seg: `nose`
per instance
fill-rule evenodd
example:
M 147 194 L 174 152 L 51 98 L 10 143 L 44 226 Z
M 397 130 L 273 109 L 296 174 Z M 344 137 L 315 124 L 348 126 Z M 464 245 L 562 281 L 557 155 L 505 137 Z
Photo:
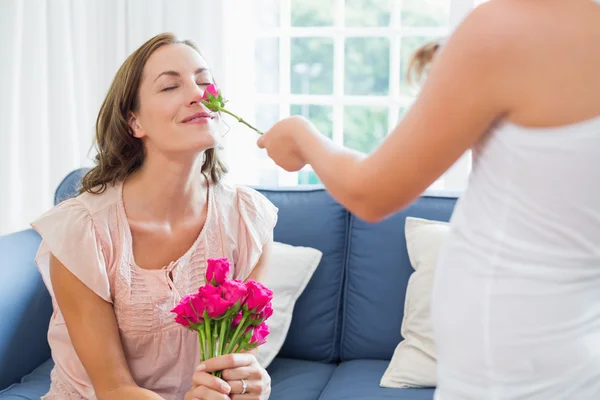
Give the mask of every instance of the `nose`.
M 196 85 L 194 81 L 193 89 L 192 89 L 190 94 L 191 98 L 188 104 L 190 106 L 194 105 L 194 104 L 198 105 L 202 105 L 201 100 L 204 93 L 204 90 Z

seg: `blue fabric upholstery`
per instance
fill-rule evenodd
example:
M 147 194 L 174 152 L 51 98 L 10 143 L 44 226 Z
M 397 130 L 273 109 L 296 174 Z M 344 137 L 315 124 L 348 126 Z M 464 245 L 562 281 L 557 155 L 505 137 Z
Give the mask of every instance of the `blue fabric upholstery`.
M 51 356 L 46 337 L 49 321 L 52 311 L 51 300 L 33 260 L 40 242 L 40 236 L 32 229 L 0 237 L 0 291 L 2 298 L 0 302 L 0 389 L 19 381 L 21 377 L 30 372 Z
M 383 388 L 379 386 L 380 380 L 388 365 L 388 361 L 378 360 L 355 360 L 341 363 L 336 369 L 327 386 L 319 400 L 383 400 L 387 399 L 394 400 L 432 400 L 434 391 L 432 388 L 414 389 L 399 389 Z
M 59 185 L 55 192 L 54 201 L 55 205 L 59 203 L 72 197 L 76 196 L 81 186 L 81 181 L 83 177 L 89 169 L 87 168 L 81 168 L 73 171 L 64 178 Z
M 40 399 L 40 397 L 48 392 L 50 385 L 50 373 L 54 364 L 50 358 L 37 368 L 31 373 L 25 376 L 20 383 L 14 384 L 2 391 L 0 391 L 0 400 L 29 400 Z
M 271 400 L 317 400 L 328 383 L 336 368 L 335 364 L 328 364 L 311 361 L 281 358 L 276 358 L 272 363 L 268 369 L 269 374 L 272 380 L 272 389 Z
M 410 274 L 414 271 L 408 258 L 404 230 L 404 219 L 409 216 L 448 221 L 456 198 L 432 197 L 422 197 L 406 209 L 377 224 L 370 224 L 353 217 L 351 221 L 350 242 L 345 288 L 345 297 L 341 343 L 341 360 L 364 359 L 378 359 L 389 360 L 401 338 L 400 330 L 403 317 L 406 288 Z
M 346 243 L 349 214 L 323 190 L 307 190 L 303 191 L 278 189 L 260 191 L 279 208 L 279 218 L 274 234 L 275 240 L 293 245 L 313 247 L 323 252 L 321 263 L 297 303 L 288 335 L 280 354 L 285 357 L 326 362 L 336 361 L 339 357 L 339 350 L 337 346 L 341 321 L 339 311 L 341 305 Z
M 268 370 L 272 380 L 272 399 L 299 400 L 317 400 L 334 372 L 336 368 L 335 364 L 326 364 L 312 361 L 278 358 L 273 361 Z M 21 383 L 14 384 L 0 392 L 0 400 L 28 400 L 38 399 L 49 390 L 50 382 L 50 372 L 53 366 L 52 360 L 48 360 L 30 374 L 24 377 Z

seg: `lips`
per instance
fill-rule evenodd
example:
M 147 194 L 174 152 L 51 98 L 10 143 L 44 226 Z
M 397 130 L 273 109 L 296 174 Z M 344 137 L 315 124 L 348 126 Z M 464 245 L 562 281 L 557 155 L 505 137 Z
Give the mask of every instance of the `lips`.
M 193 122 L 205 119 L 213 119 L 214 117 L 212 114 L 204 112 L 200 112 L 192 115 L 182 120 L 182 123 L 186 123 Z

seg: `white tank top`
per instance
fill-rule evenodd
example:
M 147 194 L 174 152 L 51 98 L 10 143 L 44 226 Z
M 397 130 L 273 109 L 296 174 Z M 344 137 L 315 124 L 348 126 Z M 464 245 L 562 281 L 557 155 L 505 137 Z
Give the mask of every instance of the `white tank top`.
M 473 149 L 473 166 L 467 190 L 457 203 L 452 219 L 452 227 L 439 258 L 433 297 L 433 320 L 436 345 L 438 349 L 439 385 L 436 395 L 437 400 L 473 399 L 584 400 L 600 399 L 600 116 L 581 122 L 554 128 L 527 128 L 507 122 L 498 123 Z

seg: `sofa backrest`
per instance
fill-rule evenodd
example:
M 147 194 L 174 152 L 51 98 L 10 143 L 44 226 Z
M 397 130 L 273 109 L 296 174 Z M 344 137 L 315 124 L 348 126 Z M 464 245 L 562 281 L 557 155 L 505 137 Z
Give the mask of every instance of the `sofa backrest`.
M 275 229 L 275 240 L 295 245 L 312 246 L 324 252 L 324 258 L 296 305 L 291 326 L 281 356 L 322 361 L 334 361 L 358 359 L 391 359 L 395 348 L 402 338 L 400 333 L 407 285 L 413 270 L 408 257 L 404 229 L 406 216 L 444 221 L 448 221 L 454 208 L 458 193 L 444 192 L 428 192 L 403 210 L 378 223 L 368 223 L 347 212 L 321 188 L 310 191 L 280 188 L 261 191 L 279 208 L 280 219 Z
M 269 200 L 279 208 L 279 218 L 274 233 L 274 240 L 292 245 L 312 247 L 321 251 L 323 256 L 315 273 L 296 304 L 289 332 L 279 355 L 285 357 L 325 362 L 337 361 L 339 357 L 339 340 L 341 329 L 341 313 L 343 297 L 343 280 L 347 254 L 347 243 L 350 214 L 323 189 L 297 189 L 277 188 L 275 189 L 259 189 Z
M 405 220 L 407 216 L 444 221 L 449 220 L 456 200 L 456 196 L 445 194 L 431 194 L 422 196 L 405 209 L 378 223 L 372 224 L 364 222 L 353 216 L 350 221 L 350 232 L 344 288 L 340 353 L 340 360 L 365 359 L 391 359 L 395 348 L 402 338 L 400 333 L 404 312 L 405 295 L 409 277 L 414 272 L 408 257 L 405 236 Z
M 51 299 L 33 259 L 38 249 L 41 239 L 32 228 L 0 237 L 0 291 L 2 298 L 0 302 L 0 392 L 8 386 L 19 381 L 23 376 L 29 373 L 50 357 L 50 350 L 47 340 L 47 331 L 52 309 Z

